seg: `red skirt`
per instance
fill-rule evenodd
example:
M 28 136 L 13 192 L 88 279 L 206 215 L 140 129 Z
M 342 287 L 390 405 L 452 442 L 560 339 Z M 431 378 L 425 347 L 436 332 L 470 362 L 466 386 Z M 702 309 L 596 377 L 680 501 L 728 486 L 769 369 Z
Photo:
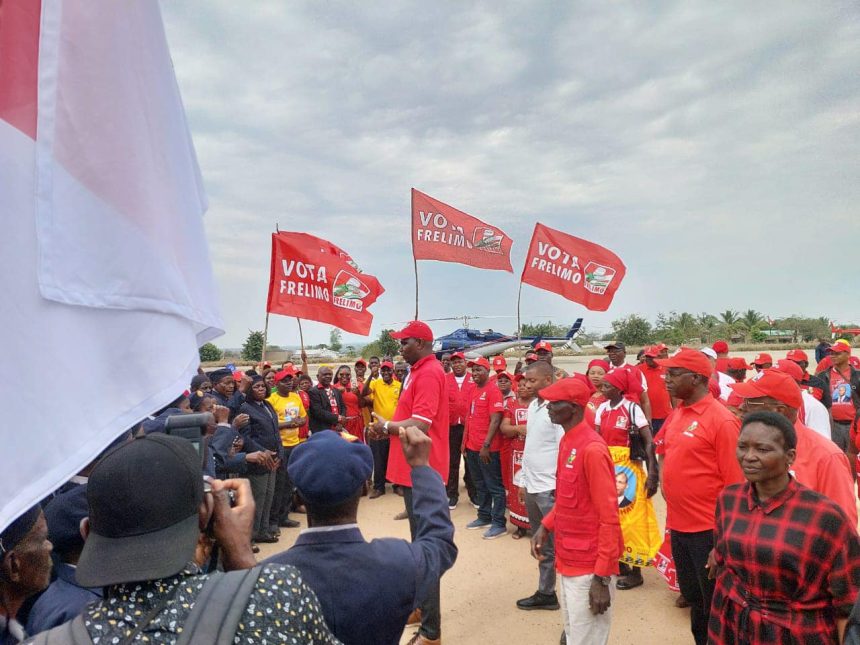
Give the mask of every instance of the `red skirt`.
M 503 483 L 507 492 L 507 506 L 511 523 L 518 528 L 531 529 L 525 505 L 519 502 L 518 487 L 513 483 L 515 477 L 521 468 L 525 439 L 520 437 L 512 439 L 505 439 L 500 455 L 501 459 Z

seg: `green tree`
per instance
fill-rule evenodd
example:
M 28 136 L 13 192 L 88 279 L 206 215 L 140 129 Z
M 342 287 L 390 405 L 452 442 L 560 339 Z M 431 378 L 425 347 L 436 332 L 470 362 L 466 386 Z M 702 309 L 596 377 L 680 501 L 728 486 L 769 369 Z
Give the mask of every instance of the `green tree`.
M 652 325 L 644 318 L 635 314 L 632 314 L 624 318 L 618 319 L 612 322 L 612 326 L 615 340 L 620 341 L 628 345 L 644 345 L 651 341 L 652 333 Z
M 766 323 L 765 317 L 759 312 L 749 308 L 740 318 L 739 322 L 743 329 L 751 333 L 761 329 Z
M 658 314 L 656 324 L 655 337 L 671 344 L 682 344 L 694 339 L 700 339 L 702 334 L 702 327 L 696 317 L 687 312 L 679 313 L 672 311 L 667 314 L 663 313 Z
M 379 338 L 365 346 L 362 351 L 362 356 L 366 358 L 373 356 L 395 356 L 399 351 L 400 346 L 399 342 L 391 337 L 392 330 L 385 329 L 380 332 Z
M 702 341 L 709 343 L 715 340 L 716 332 L 718 327 L 719 321 L 715 316 L 704 312 L 695 318 L 702 335 Z
M 200 362 L 212 362 L 221 360 L 223 353 L 217 346 L 210 342 L 208 342 L 199 348 Z
M 342 333 L 340 329 L 336 328 L 332 328 L 330 332 L 330 337 L 329 346 L 333 351 L 338 352 L 342 349 Z
M 557 325 L 550 321 L 539 323 L 524 323 L 521 327 L 521 336 L 561 337 L 567 336 L 568 328 L 562 325 Z
M 241 356 L 243 360 L 254 362 L 262 360 L 262 354 L 264 338 L 262 331 L 250 331 L 248 336 L 242 347 Z

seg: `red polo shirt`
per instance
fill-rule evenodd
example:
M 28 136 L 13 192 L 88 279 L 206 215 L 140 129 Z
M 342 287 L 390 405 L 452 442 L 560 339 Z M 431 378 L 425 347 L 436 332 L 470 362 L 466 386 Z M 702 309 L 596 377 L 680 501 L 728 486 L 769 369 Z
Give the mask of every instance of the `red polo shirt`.
M 427 431 L 432 441 L 429 465 L 441 475 L 443 482 L 447 481 L 449 465 L 448 433 L 449 423 L 448 394 L 444 370 L 440 362 L 432 354 L 417 361 L 412 367 L 402 386 L 399 400 L 392 421 L 400 421 L 411 418 L 419 419 L 431 425 Z M 399 437 L 392 435 L 387 470 L 387 479 L 395 484 L 411 487 L 411 470 L 403 455 Z
M 469 410 L 469 403 L 471 391 L 475 386 L 468 371 L 464 375 L 462 384 L 458 384 L 457 379 L 453 372 L 445 374 L 446 379 L 449 409 L 449 425 L 457 425 L 464 424 Z
M 662 429 L 664 458 L 663 463 L 663 491 L 667 506 L 667 526 L 681 532 L 699 532 L 713 529 L 717 497 L 725 486 L 745 481 L 736 456 L 736 446 L 741 423 L 725 406 L 709 394 L 691 406 L 680 405 L 666 421 Z
M 652 419 L 666 419 L 672 410 L 670 397 L 665 384 L 665 368 L 661 366 L 651 368 L 647 364 L 643 364 L 638 367 L 644 377 L 648 387 L 648 395 L 651 406 L 651 413 Z
M 497 413 L 503 413 L 505 408 L 502 394 L 496 385 L 488 380 L 483 387 L 479 387 L 475 384 L 470 392 L 469 411 L 466 422 L 466 438 L 465 445 L 468 450 L 480 451 L 488 433 L 492 414 Z M 497 430 L 490 444 L 489 449 L 494 452 L 501 450 L 502 444 L 502 437 L 501 432 Z

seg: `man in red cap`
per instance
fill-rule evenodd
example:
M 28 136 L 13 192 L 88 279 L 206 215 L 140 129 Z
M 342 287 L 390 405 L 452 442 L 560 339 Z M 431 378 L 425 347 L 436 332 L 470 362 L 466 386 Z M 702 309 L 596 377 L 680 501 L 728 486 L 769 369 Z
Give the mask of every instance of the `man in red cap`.
M 536 357 L 536 360 L 541 360 L 547 362 L 552 366 L 553 356 L 553 346 L 547 341 L 540 341 L 534 345 L 534 353 Z M 556 379 L 565 378 L 568 376 L 567 372 L 560 368 L 556 368 L 553 365 L 554 371 L 554 376 Z
M 768 353 L 758 353 L 754 358 L 752 363 L 755 369 L 759 372 L 765 369 L 771 368 L 773 365 L 773 361 L 772 356 Z
M 831 421 L 830 414 L 826 407 L 811 394 L 803 384 L 804 374 L 800 366 L 793 361 L 786 359 L 779 359 L 774 369 L 790 376 L 797 384 L 801 392 L 802 402 L 798 412 L 798 419 L 806 426 L 816 432 L 827 440 L 831 440 Z
M 746 381 L 746 374 L 748 370 L 753 369 L 753 366 L 747 364 L 744 358 L 740 357 L 736 357 L 728 359 L 726 373 L 738 383 Z
M 610 371 L 617 369 L 622 369 L 630 372 L 630 382 L 633 384 L 635 379 L 642 385 L 638 388 L 631 388 L 627 395 L 630 400 L 640 405 L 646 417 L 650 422 L 652 418 L 652 411 L 651 404 L 648 392 L 648 385 L 643 373 L 635 366 L 626 363 L 626 345 L 622 342 L 618 341 L 605 346 L 606 353 L 611 367 Z
M 660 349 L 656 346 L 649 346 L 644 349 L 644 363 L 638 367 L 646 382 L 652 417 L 651 424 L 654 435 L 660 430 L 672 409 L 672 402 L 667 390 L 665 382 L 665 368 L 657 363 L 657 359 L 660 354 Z
M 441 475 L 443 481 L 447 481 L 449 464 L 449 444 L 448 440 L 449 422 L 448 398 L 444 370 L 434 354 L 432 348 L 434 337 L 431 329 L 425 322 L 414 320 L 390 337 L 400 341 L 400 355 L 412 367 L 403 382 L 398 404 L 393 417 L 389 420 L 374 414 L 375 421 L 369 426 L 370 437 L 376 439 L 389 435 L 393 443 L 398 442 L 394 450 L 390 450 L 387 474 L 389 481 L 402 487 L 412 537 L 415 537 L 416 525 L 413 512 L 411 481 L 411 469 L 399 447 L 399 429 L 415 426 L 430 436 L 432 442 L 429 465 Z M 410 641 L 410 645 L 438 645 L 441 641 L 441 616 L 439 590 L 438 583 L 431 589 L 421 607 L 421 627 Z
M 745 413 L 767 411 L 779 413 L 793 423 L 797 435 L 796 458 L 792 466 L 792 473 L 799 482 L 828 497 L 843 509 L 855 528 L 858 520 L 853 477 L 848 457 L 833 443 L 802 423 L 797 412 L 803 405 L 800 387 L 791 376 L 776 369 L 762 371 L 759 376 L 743 383 L 733 385 L 733 390 L 745 400 L 742 408 Z
M 860 408 L 860 372 L 850 364 L 851 348 L 847 343 L 836 342 L 831 347 L 830 360 L 832 366 L 818 374 L 826 397 L 831 401 L 831 412 L 833 420 L 832 433 L 832 439 L 841 448 L 847 452 L 849 448 L 849 428 Z
M 504 410 L 503 396 L 496 385 L 489 382 L 490 365 L 485 357 L 469 360 L 467 364 L 471 369 L 474 386 L 471 390 L 463 444 L 464 454 L 476 486 L 477 518 L 466 525 L 467 529 L 484 529 L 483 538 L 488 540 L 500 537 L 506 533 L 506 494 L 502 478 L 500 452 L 502 445 L 502 436 L 499 430 Z
M 824 385 L 819 377 L 808 372 L 809 360 L 807 354 L 801 349 L 797 348 L 788 351 L 785 359 L 796 363 L 803 373 L 801 384 L 806 391 L 828 408 L 830 403 L 829 397 L 824 397 Z
M 284 455 L 277 473 L 272 506 L 270 512 L 269 525 L 290 528 L 299 527 L 299 522 L 288 517 L 291 509 L 294 490 L 287 471 L 287 464 L 293 449 L 304 440 L 299 435 L 299 429 L 307 423 L 307 412 L 300 397 L 294 390 L 295 370 L 291 365 L 274 374 L 276 389 L 267 399 L 277 414 L 279 433 Z
M 459 499 L 459 480 L 461 457 L 461 449 L 463 441 L 466 418 L 468 414 L 472 391 L 474 384 L 467 368 L 466 361 L 464 354 L 458 351 L 451 354 L 451 372 L 446 375 L 447 392 L 449 409 L 449 473 L 446 487 L 449 501 L 449 509 L 453 510 L 457 506 Z M 464 461 L 464 481 L 470 501 L 476 503 L 476 491 L 467 462 Z
M 715 366 L 716 372 L 725 373 L 728 367 L 728 360 L 729 346 L 727 342 L 722 340 L 718 340 L 713 343 L 712 348 L 717 357 Z
M 714 518 L 717 497 L 726 485 L 744 481 L 735 453 L 740 421 L 708 392 L 712 371 L 711 362 L 702 352 L 682 347 L 674 356 L 660 362 L 666 369 L 666 383 L 669 394 L 681 402 L 662 429 L 664 458 L 662 466 L 663 492 L 667 507 L 667 525 L 671 532 L 672 555 L 675 562 L 678 581 L 681 593 L 691 606 L 691 630 L 697 645 L 706 644 L 708 618 L 714 586 L 705 567 L 714 542 L 713 536 Z
M 584 381 L 567 377 L 539 391 L 540 398 L 546 401 L 550 420 L 563 428 L 565 432 L 559 447 L 555 503 L 532 538 L 532 553 L 539 561 L 543 556 L 542 550 L 550 532 L 554 532 L 556 568 L 561 578 L 561 589 L 564 599 L 565 636 L 567 645 L 597 645 L 608 643 L 611 621 L 611 605 L 614 594 L 614 578 L 619 572 L 618 561 L 624 549 L 619 519 L 614 466 L 605 441 L 584 420 L 584 411 L 591 394 Z
M 495 380 L 496 377 L 507 370 L 507 361 L 503 355 L 498 355 L 492 358 L 491 365 L 492 369 L 491 380 Z
M 389 361 L 383 361 L 379 367 L 379 378 L 366 380 L 362 392 L 362 399 L 371 406 L 373 413 L 382 418 L 392 418 L 397 406 L 402 386 L 401 382 L 393 378 L 394 364 Z M 385 494 L 385 486 L 390 447 L 390 442 L 387 437 L 382 439 L 369 438 L 368 443 L 374 457 L 373 490 L 369 495 L 369 499 L 375 499 Z

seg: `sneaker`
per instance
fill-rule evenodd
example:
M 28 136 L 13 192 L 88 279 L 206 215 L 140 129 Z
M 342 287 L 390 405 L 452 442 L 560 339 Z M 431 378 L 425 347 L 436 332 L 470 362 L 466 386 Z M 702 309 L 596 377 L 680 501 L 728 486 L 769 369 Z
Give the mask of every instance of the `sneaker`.
M 465 528 L 469 530 L 484 529 L 492 526 L 492 522 L 488 520 L 476 519 L 466 524 Z
M 449 510 L 453 510 L 457 507 L 458 503 L 458 500 L 453 498 L 448 499 L 448 506 Z
M 479 509 L 480 507 L 480 505 L 476 502 L 474 498 L 470 498 L 470 503 L 475 509 Z
M 298 521 L 288 518 L 286 518 L 280 522 L 280 526 L 284 528 L 297 528 L 302 525 Z
M 375 499 L 385 495 L 386 491 L 384 490 L 375 489 L 371 491 L 369 495 L 369 499 Z
M 516 604 L 519 609 L 526 610 L 558 610 L 560 606 L 556 593 L 547 594 L 537 591 L 532 596 L 518 600 Z
M 483 539 L 490 540 L 495 539 L 507 534 L 507 530 L 505 527 L 491 526 L 488 530 L 483 533 Z

